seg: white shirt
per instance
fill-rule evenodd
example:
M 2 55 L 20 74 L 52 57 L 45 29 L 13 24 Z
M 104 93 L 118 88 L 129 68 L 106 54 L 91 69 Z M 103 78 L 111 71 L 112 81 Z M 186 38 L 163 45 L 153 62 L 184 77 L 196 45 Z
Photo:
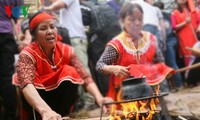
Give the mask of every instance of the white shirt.
M 62 0 L 65 2 L 66 6 L 67 7 L 60 10 L 60 23 L 69 30 L 69 34 L 70 38 L 76 37 L 85 38 L 86 38 L 86 35 L 84 30 L 84 26 L 82 20 L 82 16 L 80 6 L 79 0 Z
M 161 16 L 160 15 L 160 14 L 158 10 L 159 9 L 147 3 L 142 0 L 132 0 L 131 3 L 135 3 L 139 4 L 142 8 L 144 13 L 143 14 L 143 21 L 144 25 L 148 24 L 156 26 L 159 28 L 160 24 L 159 26 L 159 19 L 163 17 Z

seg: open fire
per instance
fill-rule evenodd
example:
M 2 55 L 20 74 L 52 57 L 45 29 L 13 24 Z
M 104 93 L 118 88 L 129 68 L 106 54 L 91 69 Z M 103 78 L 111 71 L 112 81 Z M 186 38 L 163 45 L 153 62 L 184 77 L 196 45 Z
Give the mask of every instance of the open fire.
M 121 109 L 119 110 L 117 110 L 117 106 L 116 105 L 112 105 L 111 113 L 110 116 L 110 120 L 119 120 L 126 119 L 143 120 L 151 120 L 153 119 L 153 115 L 156 113 L 160 112 L 160 110 L 158 110 L 157 106 L 159 102 L 160 101 L 156 98 L 150 98 L 152 99 L 141 100 L 133 102 L 121 103 L 120 106 L 121 104 Z
M 122 100 L 121 97 L 120 98 L 122 92 L 119 92 L 118 97 L 116 102 L 109 103 L 105 103 L 104 105 L 109 106 L 110 110 L 109 115 L 109 120 L 152 120 L 156 119 L 157 120 L 156 116 L 160 117 L 162 110 L 162 108 L 159 97 L 160 98 L 161 98 L 165 95 L 168 95 L 166 94 L 159 94 L 159 87 L 160 86 L 156 87 L 155 94 L 151 96 L 139 98 L 134 99 L 130 99 Z M 165 105 L 165 109 L 166 111 L 166 107 Z M 163 103 L 163 98 L 162 101 Z M 168 113 L 163 113 L 166 114 Z M 166 112 L 165 110 L 164 112 Z

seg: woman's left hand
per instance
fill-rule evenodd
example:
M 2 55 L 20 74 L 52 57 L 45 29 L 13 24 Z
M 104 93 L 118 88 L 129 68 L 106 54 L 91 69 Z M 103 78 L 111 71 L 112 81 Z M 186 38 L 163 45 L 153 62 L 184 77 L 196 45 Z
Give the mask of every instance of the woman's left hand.
M 99 106 L 99 107 L 103 107 L 104 114 L 105 113 L 109 112 L 108 111 L 106 107 L 107 106 L 103 106 L 103 103 L 106 103 L 113 102 L 113 99 L 109 97 L 104 97 L 101 99 L 96 101 Z

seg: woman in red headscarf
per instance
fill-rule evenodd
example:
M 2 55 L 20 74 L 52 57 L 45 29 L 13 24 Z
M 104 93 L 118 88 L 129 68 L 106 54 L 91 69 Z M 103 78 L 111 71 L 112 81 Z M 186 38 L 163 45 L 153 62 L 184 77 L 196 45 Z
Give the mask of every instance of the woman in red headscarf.
M 172 25 L 173 28 L 176 32 L 178 36 L 179 41 L 179 45 L 180 57 L 183 57 L 184 62 L 185 66 L 188 66 L 191 58 L 191 51 L 187 50 L 186 47 L 193 47 L 193 46 L 197 41 L 196 32 L 198 25 L 198 21 L 197 14 L 195 10 L 195 7 L 193 3 L 193 0 L 177 0 L 178 5 L 177 9 L 175 9 L 172 13 L 171 17 Z
M 45 120 L 62 120 L 61 116 L 68 115 L 73 105 L 76 100 L 77 94 L 77 89 L 79 84 L 84 84 L 86 90 L 94 96 L 98 105 L 101 106 L 103 102 L 110 101 L 112 100 L 109 98 L 104 98 L 99 91 L 97 87 L 91 77 L 86 71 L 80 63 L 78 59 L 73 50 L 73 48 L 67 45 L 60 42 L 61 37 L 57 34 L 57 30 L 54 24 L 54 21 L 50 15 L 44 12 L 40 12 L 34 16 L 30 20 L 29 25 L 30 31 L 33 37 L 33 42 L 21 52 L 19 56 L 19 60 L 17 64 L 17 74 L 14 75 L 14 84 L 20 87 L 23 95 L 22 98 L 23 107 L 22 120 L 31 120 L 35 118 Z M 23 114 L 26 112 L 28 114 Z

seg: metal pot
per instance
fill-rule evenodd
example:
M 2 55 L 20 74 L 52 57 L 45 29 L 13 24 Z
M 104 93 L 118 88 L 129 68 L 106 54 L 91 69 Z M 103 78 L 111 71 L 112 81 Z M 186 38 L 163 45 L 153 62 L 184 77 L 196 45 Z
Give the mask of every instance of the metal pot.
M 150 96 L 153 92 L 153 91 L 150 85 L 149 86 L 146 82 L 145 83 L 146 79 L 145 77 L 141 78 L 137 78 L 131 77 L 127 79 L 126 78 L 123 82 L 122 80 L 122 93 L 121 95 L 122 99 L 126 100 L 128 99 L 132 99 L 144 97 Z

